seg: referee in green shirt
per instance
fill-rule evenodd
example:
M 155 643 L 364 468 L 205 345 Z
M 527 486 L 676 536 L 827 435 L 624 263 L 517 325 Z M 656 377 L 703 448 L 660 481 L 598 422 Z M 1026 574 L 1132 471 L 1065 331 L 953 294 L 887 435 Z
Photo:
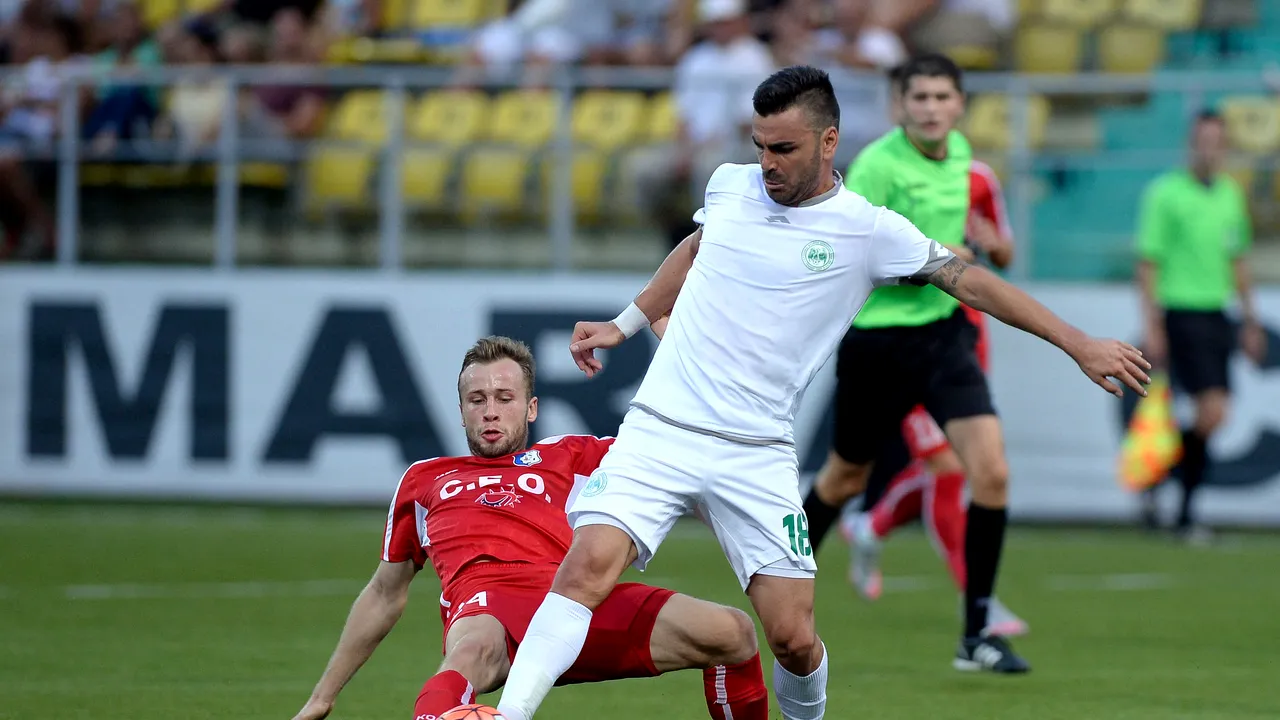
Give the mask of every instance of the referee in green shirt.
M 1195 399 L 1195 422 L 1182 433 L 1184 453 L 1179 472 L 1184 493 L 1175 529 L 1189 540 L 1206 539 L 1207 531 L 1196 524 L 1192 504 L 1193 495 L 1202 482 L 1209 462 L 1206 443 L 1226 417 L 1230 389 L 1228 363 L 1236 344 L 1236 333 L 1224 310 L 1238 294 L 1243 316 L 1240 343 L 1247 356 L 1260 364 L 1265 353 L 1265 333 L 1255 316 L 1245 255 L 1251 243 L 1251 229 L 1245 193 L 1233 179 L 1222 172 L 1226 151 L 1224 120 L 1214 111 L 1203 112 L 1196 118 L 1191 135 L 1191 167 L 1171 171 L 1153 180 L 1144 194 L 1137 231 L 1138 269 L 1145 323 L 1144 353 L 1155 366 L 1168 368 L 1176 386 Z M 1145 496 L 1144 511 L 1148 524 L 1157 525 L 1152 491 Z
M 957 669 L 1012 673 L 1030 670 L 1004 638 L 984 635 L 1005 533 L 1008 471 L 1003 449 L 1002 434 L 985 377 L 976 357 L 977 330 L 960 310 L 958 301 L 934 286 L 903 286 L 876 288 L 856 318 L 838 353 L 834 445 L 805 505 L 812 545 L 816 548 L 847 500 L 866 490 L 872 467 L 910 410 L 921 403 L 944 430 L 964 466 L 971 491 L 965 534 L 966 587 L 963 635 L 953 663 Z M 965 109 L 961 71 L 948 57 L 928 54 L 908 61 L 896 72 L 902 124 L 862 150 L 848 170 L 846 185 L 872 203 L 900 213 L 927 235 L 969 262 L 974 256 L 965 245 L 965 227 L 969 215 L 972 150 L 963 135 L 954 129 Z

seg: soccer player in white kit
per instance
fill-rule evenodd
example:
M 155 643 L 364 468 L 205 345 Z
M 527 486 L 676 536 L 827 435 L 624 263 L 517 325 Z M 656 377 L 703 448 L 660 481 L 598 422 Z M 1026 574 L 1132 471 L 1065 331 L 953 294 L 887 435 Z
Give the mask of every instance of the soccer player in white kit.
M 1073 357 L 1091 380 L 1118 395 L 1117 378 L 1143 395 L 1149 366 L 1136 349 L 1120 341 L 1092 339 L 989 271 L 967 265 L 894 212 L 873 205 L 845 188 L 832 165 L 838 142 L 839 109 L 828 75 L 817 68 L 798 66 L 778 71 L 755 90 L 753 133 L 760 164 L 720 166 L 707 184 L 704 207 L 694 215 L 702 227 L 674 250 L 635 301 L 612 323 L 579 323 L 570 346 L 576 361 L 589 377 L 604 368 L 592 351 L 613 346 L 670 312 L 664 337 L 609 453 L 569 505 L 574 542 L 519 647 L 498 710 L 509 720 L 530 720 L 554 682 L 579 656 L 592 615 L 629 564 L 643 570 L 678 517 L 696 510 L 712 528 L 760 620 L 774 657 L 774 690 L 782 715 L 789 720 L 819 720 L 825 709 L 827 656 L 814 624 L 814 560 L 799 490 L 792 421 L 806 387 L 825 362 L 874 287 L 903 282 L 932 283 L 974 308 L 1054 343 Z

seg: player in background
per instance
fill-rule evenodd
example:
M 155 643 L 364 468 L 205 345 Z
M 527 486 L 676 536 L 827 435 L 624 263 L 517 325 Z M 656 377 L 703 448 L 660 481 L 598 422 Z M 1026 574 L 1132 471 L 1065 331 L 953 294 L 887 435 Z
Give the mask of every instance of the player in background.
M 898 215 L 846 189 L 832 166 L 839 139 L 839 107 L 828 75 L 815 67 L 799 66 L 779 70 L 755 89 L 752 136 L 760 163 L 721 165 L 708 183 L 704 206 L 694 215 L 701 228 L 678 246 L 632 303 L 612 322 L 577 324 L 569 350 L 588 378 L 605 368 L 593 351 L 615 347 L 670 311 L 667 329 L 609 453 L 569 509 L 575 539 L 516 655 L 498 710 L 509 720 L 530 720 L 559 676 L 577 662 L 590 621 L 629 564 L 644 570 L 677 519 L 696 508 L 713 530 L 758 617 L 775 658 L 773 687 L 782 716 L 788 720 L 819 720 L 825 713 L 828 660 L 814 621 L 814 559 L 800 497 L 793 422 L 801 397 L 875 287 L 907 282 L 932 285 L 1004 321 L 1047 339 L 1074 357 L 1089 378 L 1118 395 L 1109 375 L 1143 393 L 1145 359 L 1128 344 L 1091 338 L 1062 321 L 1029 296 L 984 269 L 970 267 Z
M 1252 294 L 1248 260 L 1252 231 L 1246 194 L 1235 180 L 1222 171 L 1228 150 L 1225 123 L 1221 116 L 1211 111 L 1197 116 L 1191 134 L 1191 166 L 1167 172 L 1151 182 L 1144 194 L 1137 231 L 1137 250 L 1140 257 L 1137 269 L 1145 326 L 1145 347 L 1155 364 L 1169 369 L 1178 387 L 1194 400 L 1195 418 L 1182 434 L 1183 456 L 1178 470 L 1183 492 L 1175 531 L 1191 542 L 1207 541 L 1212 533 L 1195 521 L 1193 498 L 1210 468 L 1208 441 L 1226 418 L 1230 402 L 1229 359 L 1237 344 L 1251 361 L 1260 365 L 1266 354 L 1266 333 L 1258 318 Z M 1225 312 L 1235 295 L 1243 315 L 1238 336 Z M 1157 526 L 1153 489 L 1144 493 L 1145 518 L 1151 526 Z
M 379 568 L 352 608 L 334 654 L 298 720 L 327 717 L 342 689 L 401 617 L 415 573 L 429 561 L 442 582 L 441 607 L 445 658 L 437 674 L 425 683 L 414 707 L 415 720 L 430 720 L 503 685 L 512 657 L 573 538 L 563 508 L 613 442 L 585 435 L 554 438 L 527 447 L 529 425 L 537 416 L 533 358 L 526 345 L 502 336 L 481 339 L 465 356 L 458 382 L 462 421 L 472 455 L 416 462 L 402 477 L 389 510 Z M 744 612 L 654 587 L 629 582 L 616 587 L 592 617 L 580 661 L 560 679 L 563 684 L 652 676 L 685 668 L 704 668 L 705 698 L 712 720 L 768 720 L 768 696 L 756 644 L 755 626 Z
M 863 492 L 881 450 L 916 405 L 923 405 L 943 429 L 961 460 L 971 493 L 964 529 L 965 607 L 962 635 L 952 662 L 957 669 L 1017 673 L 1030 669 L 1004 638 L 984 634 L 1007 522 L 1007 470 L 1001 430 L 983 371 L 976 360 L 977 329 L 959 308 L 965 300 L 930 287 L 889 287 L 876 290 L 841 345 L 837 362 L 835 435 L 833 447 L 805 504 L 813 543 L 820 543 L 848 500 Z M 971 147 L 955 128 L 965 110 L 960 68 L 946 56 L 932 54 L 911 59 L 896 73 L 902 124 L 863 149 L 850 166 L 847 185 L 871 201 L 901 213 L 932 237 L 950 248 L 963 248 L 969 218 Z
M 883 588 L 879 559 L 881 542 L 895 529 L 920 518 L 936 551 L 944 560 L 962 595 L 965 588 L 964 546 L 965 510 L 963 499 L 965 480 L 963 465 L 940 427 L 922 406 L 918 406 L 904 419 L 902 436 L 892 438 L 893 446 L 879 455 L 870 483 L 887 472 L 894 475 L 869 511 L 846 515 L 841 525 L 842 534 L 852 547 L 849 579 L 866 599 L 878 600 Z M 970 204 L 964 244 L 977 260 L 1004 270 L 1012 261 L 1015 249 L 1000 183 L 992 168 L 976 158 L 970 167 Z M 984 634 L 1013 637 L 1028 633 L 1029 625 L 992 596 Z M 960 308 L 979 331 L 975 350 L 982 371 L 989 371 L 987 334 L 984 315 L 963 304 Z

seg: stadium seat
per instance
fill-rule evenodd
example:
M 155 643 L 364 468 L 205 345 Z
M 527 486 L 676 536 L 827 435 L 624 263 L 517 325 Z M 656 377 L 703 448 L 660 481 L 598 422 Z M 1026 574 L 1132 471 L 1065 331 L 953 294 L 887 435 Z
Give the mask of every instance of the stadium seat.
M 1232 97 L 1223 101 L 1221 109 L 1226 125 L 1228 140 L 1235 149 L 1256 153 L 1266 153 L 1280 149 L 1280 103 L 1270 98 L 1258 97 Z
M 1256 175 L 1256 170 L 1252 165 L 1234 162 L 1228 164 L 1225 172 L 1237 182 L 1245 194 L 1246 198 L 1250 196 L 1254 183 Z
M 1000 58 L 999 51 L 994 48 L 978 44 L 962 44 L 944 48 L 943 52 L 947 55 L 963 69 L 968 70 L 994 70 L 999 63 Z
M 347 93 L 340 98 L 332 113 L 328 136 L 338 139 L 352 141 L 362 141 L 375 144 L 380 144 L 386 141 L 388 132 L 383 92 L 375 90 L 355 90 Z
M 1203 5 L 1202 0 L 1126 0 L 1123 12 L 1126 18 L 1132 21 L 1160 28 L 1169 31 L 1183 31 L 1195 28 L 1199 23 Z
M 976 148 L 991 150 L 1006 150 L 1012 145 L 1010 105 L 1006 95 L 985 94 L 974 97 L 969 105 L 965 125 L 965 132 Z M 1049 100 L 1042 96 L 1030 96 L 1028 108 L 1028 139 L 1030 148 L 1039 148 L 1043 143 L 1050 112 Z
M 531 147 L 541 146 L 551 140 L 558 123 L 558 104 L 556 94 L 549 91 L 513 90 L 501 94 L 494 100 L 490 138 L 496 141 Z
M 383 0 L 382 7 L 382 29 L 386 31 L 400 30 L 408 26 L 411 13 L 411 6 L 415 4 L 415 0 Z
M 472 216 L 489 213 L 514 213 L 524 208 L 526 183 L 532 153 L 521 149 L 496 147 L 480 147 L 469 152 L 463 162 L 461 180 L 462 205 L 465 213 Z
M 650 142 L 661 143 L 673 141 L 677 135 L 679 124 L 679 117 L 673 94 L 669 92 L 661 92 L 649 100 L 646 140 Z
M 1047 22 L 1066 25 L 1082 29 L 1091 29 L 1102 24 L 1116 12 L 1118 0 L 1044 0 L 1040 15 Z
M 1042 24 L 1034 24 L 1020 28 L 1015 39 L 1015 63 L 1017 70 L 1028 73 L 1055 74 L 1075 73 L 1081 64 L 1083 42 L 1082 33 L 1075 28 Z
M 405 153 L 402 166 L 402 190 L 406 206 L 422 208 L 440 208 L 448 204 L 446 200 L 453 160 L 453 153 L 448 150 L 433 148 L 410 148 Z
M 223 4 L 222 0 L 185 0 L 185 5 L 184 9 L 187 14 L 203 14 L 215 11 Z
M 1017 17 L 1023 21 L 1038 19 L 1043 5 L 1043 0 L 1017 0 Z
M 605 195 L 605 181 L 608 164 L 605 154 L 588 150 L 575 151 L 572 166 L 571 185 L 575 211 L 578 216 L 595 217 L 601 212 Z M 553 199 L 555 186 L 553 174 L 562 167 L 554 155 L 550 154 L 544 158 L 542 179 L 545 197 L 548 203 Z
M 180 16 L 182 12 L 181 0 L 142 0 L 141 7 L 141 12 L 144 23 L 147 28 L 154 29 Z
M 367 201 L 375 163 L 375 151 L 367 148 L 337 147 L 320 147 L 313 153 L 306 166 L 306 181 L 308 204 L 314 207 L 334 206 L 355 207 L 364 205 Z
M 488 17 L 490 5 L 486 0 L 417 0 L 412 3 L 410 19 L 412 26 L 420 28 L 443 26 L 469 27 L 480 23 Z
M 1165 54 L 1165 32 L 1155 27 L 1135 25 L 1110 25 L 1102 30 L 1098 39 L 1098 58 L 1100 70 L 1109 73 L 1148 73 L 1163 62 Z
M 412 109 L 406 130 L 408 137 L 416 140 L 457 146 L 476 141 L 485 134 L 485 124 L 489 110 L 489 99 L 483 92 L 462 90 L 444 90 L 425 94 Z
M 646 98 L 638 92 L 610 91 L 586 91 L 575 100 L 572 117 L 572 132 L 574 140 L 604 150 L 610 150 L 633 143 L 642 133 Z

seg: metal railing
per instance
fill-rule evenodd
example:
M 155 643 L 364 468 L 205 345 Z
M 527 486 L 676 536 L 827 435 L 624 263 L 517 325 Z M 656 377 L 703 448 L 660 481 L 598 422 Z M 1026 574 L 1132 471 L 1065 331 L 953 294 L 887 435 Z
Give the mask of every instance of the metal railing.
M 1005 154 L 1008 204 L 1020 250 L 1013 277 L 1028 278 L 1034 257 L 1033 226 L 1034 189 L 1032 181 L 1040 161 L 1050 154 L 1055 164 L 1083 168 L 1172 166 L 1182 159 L 1182 147 L 1152 150 L 1109 149 L 1104 152 L 1048 153 L 1033 147 L 1030 136 L 1030 99 L 1034 96 L 1088 96 L 1106 98 L 1176 91 L 1183 97 L 1187 119 L 1213 94 L 1262 94 L 1269 91 L 1259 73 L 1186 72 L 1145 75 L 1099 75 L 1043 76 L 1000 74 L 972 74 L 966 80 L 968 93 L 1003 93 L 1009 100 L 1009 145 Z M 405 109 L 412 93 L 446 87 L 456 79 L 455 70 L 429 67 L 355 67 L 223 66 L 215 70 L 234 98 L 240 89 L 264 85 L 312 86 L 331 90 L 377 88 L 384 90 L 385 116 L 388 125 L 377 182 L 378 266 L 392 272 L 403 266 L 405 208 L 401 191 L 406 140 Z M 80 130 L 77 98 L 81 88 L 107 84 L 153 87 L 170 86 L 185 78 L 207 77 L 210 70 L 175 67 L 102 71 L 90 70 L 64 77 L 58 141 L 54 152 L 57 168 L 57 263 L 71 265 L 79 261 L 80 164 L 87 161 Z M 668 69 L 569 69 L 553 75 L 550 87 L 559 94 L 557 131 L 550 148 L 559 171 L 552 174 L 548 229 L 553 271 L 569 271 L 576 228 L 570 172 L 573 144 L 571 129 L 572 96 L 585 88 L 669 89 L 674 78 Z M 267 140 L 240 136 L 236 102 L 224 105 L 219 135 L 213 153 L 197 158 L 217 163 L 213 265 L 224 270 L 236 267 L 237 223 L 240 194 L 239 166 L 244 159 L 294 161 L 305 158 L 309 141 Z M 832 74 L 846 117 L 855 107 L 866 118 L 881 117 L 888 127 L 886 83 L 878 73 L 841 72 Z M 173 144 L 140 141 L 113 158 L 120 161 L 171 162 L 177 158 Z M 482 84 L 511 88 L 518 78 L 487 78 Z M 8 83 L 20 78 L 21 67 L 0 71 L 0 81 Z M 708 88 L 731 80 L 707 76 Z

